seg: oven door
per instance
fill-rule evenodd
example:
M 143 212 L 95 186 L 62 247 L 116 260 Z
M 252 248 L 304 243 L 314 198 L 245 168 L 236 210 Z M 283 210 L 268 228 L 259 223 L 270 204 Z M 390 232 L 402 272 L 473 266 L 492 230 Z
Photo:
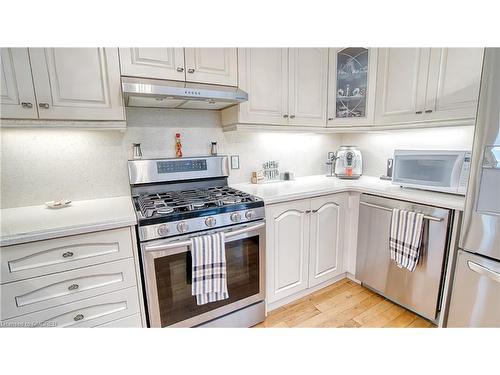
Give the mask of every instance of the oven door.
M 458 193 L 461 177 L 462 167 L 464 162 L 465 152 L 455 151 L 423 151 L 395 150 L 394 157 L 393 183 L 398 185 L 445 192 Z
M 256 222 L 232 227 L 224 231 L 225 235 L 226 264 L 227 272 L 228 299 L 198 306 L 192 293 L 191 274 L 191 235 L 141 244 L 142 257 L 150 326 L 155 327 L 177 326 L 184 327 L 192 327 L 211 320 L 265 299 L 264 274 L 265 227 L 265 221 Z M 207 234 L 213 232 L 208 231 L 197 235 Z

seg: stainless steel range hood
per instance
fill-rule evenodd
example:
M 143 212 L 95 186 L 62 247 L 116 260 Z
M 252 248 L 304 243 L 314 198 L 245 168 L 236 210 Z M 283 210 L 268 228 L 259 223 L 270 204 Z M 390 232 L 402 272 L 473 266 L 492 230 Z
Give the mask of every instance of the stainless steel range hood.
M 248 100 L 248 94 L 236 87 L 212 85 L 163 80 L 156 80 L 127 77 L 122 77 L 122 88 L 125 100 L 125 105 L 129 107 L 149 107 L 170 108 L 193 109 L 208 109 L 219 110 Z

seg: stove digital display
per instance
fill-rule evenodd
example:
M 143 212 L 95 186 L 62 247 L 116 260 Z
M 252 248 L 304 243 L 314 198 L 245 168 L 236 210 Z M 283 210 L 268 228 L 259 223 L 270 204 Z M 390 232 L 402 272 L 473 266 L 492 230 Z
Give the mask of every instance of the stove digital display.
M 207 170 L 207 162 L 203 158 L 199 160 L 183 160 L 167 161 L 163 161 L 157 162 L 157 170 L 158 174 L 171 173 L 187 172 L 198 171 L 202 171 Z

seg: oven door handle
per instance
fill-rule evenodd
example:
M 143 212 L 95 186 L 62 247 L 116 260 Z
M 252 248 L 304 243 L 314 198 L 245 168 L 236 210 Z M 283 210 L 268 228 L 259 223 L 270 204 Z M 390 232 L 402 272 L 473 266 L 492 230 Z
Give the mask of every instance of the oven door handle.
M 182 247 L 191 245 L 191 240 L 177 242 L 176 241 L 164 244 L 148 245 L 144 246 L 144 251 L 148 252 L 153 251 L 160 251 L 167 250 L 178 247 Z M 245 233 L 257 230 L 265 226 L 265 222 L 261 222 L 261 223 L 251 226 L 238 229 L 231 231 L 225 232 L 225 237 L 227 238 L 239 235 Z

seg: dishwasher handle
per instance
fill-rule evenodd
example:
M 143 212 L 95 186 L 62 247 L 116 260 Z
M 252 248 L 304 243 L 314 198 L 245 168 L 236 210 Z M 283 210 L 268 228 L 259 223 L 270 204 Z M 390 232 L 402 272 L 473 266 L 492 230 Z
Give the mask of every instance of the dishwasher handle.
M 360 202 L 360 204 L 370 207 L 371 207 L 387 211 L 392 212 L 392 209 L 387 207 L 382 206 L 366 202 Z M 440 222 L 443 221 L 443 218 L 439 218 L 432 216 L 424 215 L 424 219 L 426 219 L 432 221 Z

